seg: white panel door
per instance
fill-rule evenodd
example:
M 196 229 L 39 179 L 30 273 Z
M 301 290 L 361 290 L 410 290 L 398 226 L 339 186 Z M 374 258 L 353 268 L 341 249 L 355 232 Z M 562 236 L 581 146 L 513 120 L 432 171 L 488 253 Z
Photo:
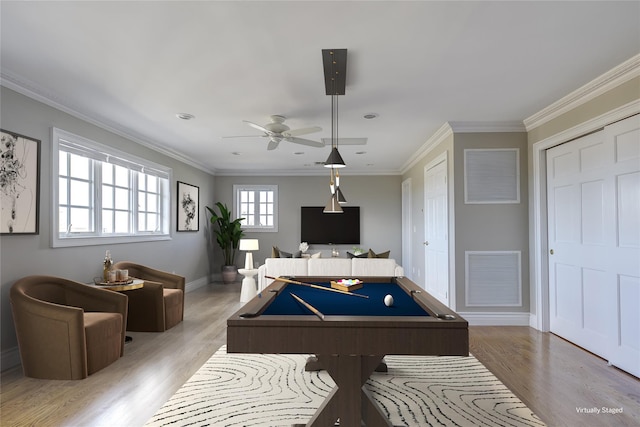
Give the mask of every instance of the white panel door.
M 550 327 L 551 331 L 605 358 L 620 367 L 637 375 L 640 370 L 638 362 L 640 344 L 638 308 L 640 304 L 638 285 L 640 274 L 640 244 L 640 138 L 638 132 L 624 128 L 624 136 L 617 141 L 613 135 L 620 133 L 619 124 L 548 150 L 547 155 L 547 174 L 549 266 Z M 628 360 L 624 366 L 614 360 Z M 639 123 L 637 117 L 627 120 Z
M 425 289 L 444 304 L 449 306 L 449 282 L 448 215 L 447 180 L 447 162 L 444 160 L 434 166 L 426 170 L 425 175 L 425 257 Z
M 613 144 L 615 187 L 616 198 L 614 224 L 614 235 L 609 238 L 614 249 L 611 254 L 613 268 L 616 272 L 616 299 L 617 309 L 614 321 L 615 330 L 611 337 L 609 363 L 640 377 L 640 114 L 607 127 L 605 131 L 606 140 Z

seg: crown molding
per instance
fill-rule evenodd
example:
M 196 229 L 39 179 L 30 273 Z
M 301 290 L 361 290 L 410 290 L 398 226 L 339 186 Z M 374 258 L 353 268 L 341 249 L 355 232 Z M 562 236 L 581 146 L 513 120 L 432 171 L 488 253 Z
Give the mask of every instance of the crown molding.
M 520 132 L 526 132 L 524 124 L 519 121 L 495 122 L 456 121 L 450 121 L 449 124 L 454 133 L 489 133 L 493 132 L 497 133 Z
M 581 105 L 614 88 L 634 78 L 640 76 L 640 54 L 638 54 L 588 83 L 557 101 L 540 111 L 527 118 L 523 122 L 527 132 L 540 126 Z
M 61 99 L 52 94 L 45 91 L 33 83 L 20 78 L 5 70 L 0 70 L 0 85 L 49 106 L 66 113 L 72 116 L 110 132 L 139 144 L 145 147 L 203 171 L 210 174 L 215 174 L 215 170 L 198 163 L 178 152 L 158 145 L 139 136 L 131 134 L 130 132 L 113 123 L 109 123 L 105 120 L 88 116 L 69 106 L 67 101 Z
M 447 138 L 453 134 L 453 130 L 448 122 L 446 122 L 421 146 L 401 168 L 401 173 L 405 174 L 421 160 L 431 151 Z

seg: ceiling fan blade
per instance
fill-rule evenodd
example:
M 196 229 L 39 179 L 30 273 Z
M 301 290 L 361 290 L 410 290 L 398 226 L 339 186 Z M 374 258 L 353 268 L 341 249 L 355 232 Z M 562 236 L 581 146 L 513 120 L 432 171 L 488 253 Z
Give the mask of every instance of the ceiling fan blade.
M 270 131 L 264 127 L 249 121 L 244 120 L 242 121 L 246 123 L 250 126 L 267 134 L 269 134 L 272 132 Z
M 289 137 L 293 137 L 308 134 L 322 131 L 322 127 L 315 126 L 313 127 L 303 128 L 299 129 L 291 130 L 284 132 L 283 133 L 284 136 Z
M 295 143 L 308 146 L 314 147 L 321 148 L 325 146 L 322 142 L 315 141 L 301 138 L 293 137 L 286 137 L 285 139 L 286 141 Z
M 223 136 L 220 138 L 254 138 L 265 137 L 269 135 L 264 134 L 262 135 L 245 135 L 227 136 Z
M 278 146 L 280 141 L 272 139 L 269 143 L 267 149 L 270 150 L 275 150 Z

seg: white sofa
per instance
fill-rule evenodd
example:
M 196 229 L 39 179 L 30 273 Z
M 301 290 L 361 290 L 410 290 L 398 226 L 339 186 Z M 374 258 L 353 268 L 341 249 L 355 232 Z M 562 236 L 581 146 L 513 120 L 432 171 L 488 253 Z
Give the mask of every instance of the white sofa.
M 394 259 L 376 258 L 354 258 L 350 259 L 344 258 L 267 258 L 264 264 L 258 268 L 258 289 L 261 291 L 274 281 L 265 276 L 277 277 L 282 276 L 314 276 L 342 278 L 354 278 L 370 276 L 380 276 L 397 277 L 404 276 L 404 270 Z

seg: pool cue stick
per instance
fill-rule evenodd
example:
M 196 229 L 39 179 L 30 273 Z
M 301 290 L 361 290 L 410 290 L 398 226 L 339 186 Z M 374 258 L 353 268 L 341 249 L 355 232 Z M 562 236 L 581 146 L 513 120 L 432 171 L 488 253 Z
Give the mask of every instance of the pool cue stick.
M 342 294 L 364 298 L 370 298 L 366 295 L 357 294 L 346 291 L 338 290 L 340 289 L 329 288 L 322 286 L 306 283 L 284 278 L 280 277 L 276 277 L 265 275 L 266 278 L 277 280 L 287 283 L 300 285 L 310 287 L 321 290 L 334 292 Z
M 293 293 L 290 292 L 290 295 L 312 312 L 316 315 L 322 320 L 326 319 L 325 318 L 324 314 L 322 313 L 314 307 Z

